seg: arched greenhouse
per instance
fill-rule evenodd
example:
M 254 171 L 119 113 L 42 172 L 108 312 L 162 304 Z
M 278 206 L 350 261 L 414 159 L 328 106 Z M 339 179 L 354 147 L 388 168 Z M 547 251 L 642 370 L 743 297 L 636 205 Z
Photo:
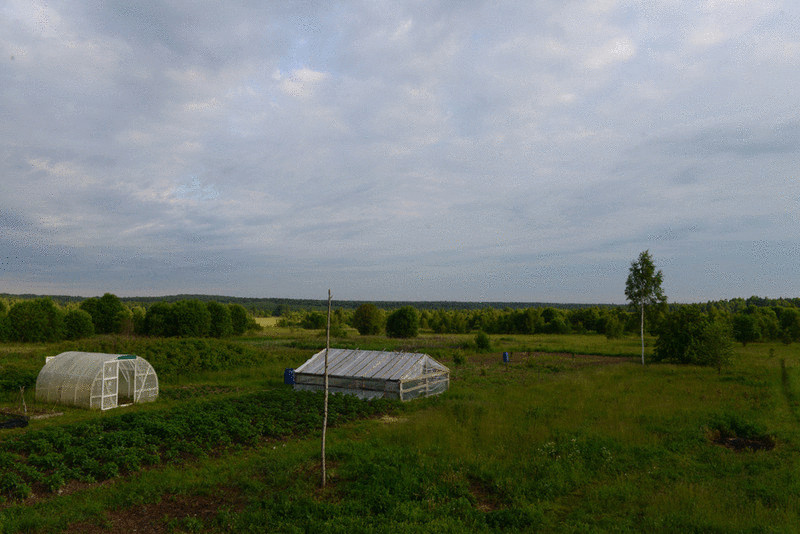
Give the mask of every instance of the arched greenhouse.
M 36 383 L 36 400 L 42 402 L 64 404 L 88 408 L 105 410 L 126 404 L 154 401 L 157 397 L 159 389 L 157 376 L 152 366 L 144 359 L 134 355 L 81 352 L 65 352 L 53 357 L 48 357 L 46 363 L 38 375 Z

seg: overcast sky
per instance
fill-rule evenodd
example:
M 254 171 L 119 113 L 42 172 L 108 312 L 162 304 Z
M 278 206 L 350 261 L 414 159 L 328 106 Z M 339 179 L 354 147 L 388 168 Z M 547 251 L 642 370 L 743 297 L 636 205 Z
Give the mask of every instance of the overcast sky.
M 752 296 L 800 296 L 800 2 L 788 1 L 588 1 L 206 2 L 4 0 L 0 16 L 0 293 L 140 296 L 195 293 L 259 297 L 325 298 L 330 287 L 335 299 L 596 302 L 623 303 L 628 267 L 647 248 L 663 274 L 669 301 L 690 302 Z

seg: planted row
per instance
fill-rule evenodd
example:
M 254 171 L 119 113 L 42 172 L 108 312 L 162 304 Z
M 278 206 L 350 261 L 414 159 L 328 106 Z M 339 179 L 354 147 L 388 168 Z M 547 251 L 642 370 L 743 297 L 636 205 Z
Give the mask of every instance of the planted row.
M 97 482 L 136 471 L 145 466 L 170 462 L 175 463 L 202 456 L 213 450 L 230 446 L 255 445 L 260 439 L 305 435 L 322 427 L 322 394 L 315 392 L 296 392 L 286 389 L 279 389 L 222 400 L 189 402 L 171 410 L 159 412 L 138 412 L 30 432 L 0 444 L 0 500 L 27 498 L 33 490 L 54 492 L 73 480 L 85 482 Z M 394 410 L 397 404 L 390 401 L 364 401 L 352 396 L 332 395 L 329 401 L 329 425 L 336 425 L 353 419 L 386 413 Z

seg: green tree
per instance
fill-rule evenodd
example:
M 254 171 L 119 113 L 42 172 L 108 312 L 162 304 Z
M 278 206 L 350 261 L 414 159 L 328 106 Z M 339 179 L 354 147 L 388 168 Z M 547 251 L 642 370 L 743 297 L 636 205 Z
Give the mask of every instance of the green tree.
M 65 335 L 64 322 L 64 314 L 50 298 L 40 298 L 36 299 L 18 302 L 12 306 L 3 320 L 5 324 L 5 334 L 9 340 L 25 342 L 49 342 L 63 340 Z
M 301 323 L 301 327 L 305 329 L 323 329 L 327 328 L 327 315 L 321 312 L 315 311 L 310 311 L 305 313 L 305 315 Z
M 356 328 L 361 335 L 374 335 L 379 334 L 383 330 L 385 319 L 384 312 L 375 305 L 371 303 L 362 303 L 355 311 L 352 318 L 352 326 Z
M 761 336 L 760 328 L 757 316 L 752 313 L 739 313 L 733 316 L 732 323 L 733 337 L 745 347 L 749 342 L 755 342 L 759 340 Z
M 79 307 L 91 315 L 95 332 L 99 334 L 119 333 L 122 330 L 125 319 L 131 314 L 118 297 L 110 293 L 106 293 L 100 298 L 95 297 L 84 300 Z
M 210 317 L 210 322 L 209 335 L 218 338 L 227 337 L 233 334 L 233 325 L 230 310 L 227 306 L 214 301 L 211 301 L 206 304 Z
M 781 333 L 781 339 L 788 344 L 794 341 L 800 341 L 800 312 L 795 308 L 785 308 L 779 308 L 779 317 Z
M 208 335 L 210 328 L 211 316 L 207 307 L 202 301 L 195 299 L 179 300 L 173 304 L 171 310 L 175 327 L 176 334 L 180 337 L 204 337 Z
M 81 309 L 72 309 L 66 313 L 64 320 L 65 330 L 65 338 L 71 340 L 80 339 L 90 337 L 94 334 L 94 327 L 91 315 L 87 312 Z
M 133 328 L 133 333 L 137 335 L 144 335 L 147 333 L 146 324 L 146 311 L 142 307 L 136 306 L 131 311 L 131 317 Z
M 605 335 L 607 339 L 620 339 L 623 335 L 624 325 L 615 314 L 607 314 L 602 320 L 602 325 L 601 329 Z
M 250 325 L 249 315 L 246 310 L 242 305 L 233 303 L 235 304 L 229 304 L 229 308 L 231 315 L 233 330 L 234 335 L 242 335 L 247 331 Z
M 625 289 L 625 294 L 632 307 L 640 313 L 641 355 L 644 366 L 644 340 L 645 306 L 662 306 L 666 304 L 666 298 L 661 287 L 663 280 L 663 275 L 661 271 L 656 269 L 648 249 L 640 254 L 638 260 L 631 263 Z
M 392 312 L 387 318 L 386 325 L 386 332 L 388 337 L 399 338 L 409 338 L 418 336 L 419 322 L 419 315 L 416 309 L 411 306 L 404 306 Z
M 680 307 L 666 315 L 660 326 L 653 358 L 656 361 L 713 366 L 720 370 L 723 365 L 727 364 L 732 355 L 731 338 L 728 325 L 720 318 L 715 318 L 703 312 L 698 305 L 689 305 Z
M 145 330 L 148 336 L 159 337 L 171 337 L 177 335 L 174 319 L 172 312 L 172 304 L 163 301 L 155 303 L 148 308 L 145 317 Z

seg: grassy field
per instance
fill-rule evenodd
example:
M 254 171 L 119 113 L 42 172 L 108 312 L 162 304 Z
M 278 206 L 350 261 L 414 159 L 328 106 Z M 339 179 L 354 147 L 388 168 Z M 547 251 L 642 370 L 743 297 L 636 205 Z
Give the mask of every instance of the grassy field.
M 333 428 L 328 435 L 329 485 L 319 489 L 319 435 L 253 439 L 183 456 L 142 470 L 117 475 L 102 483 L 77 483 L 63 487 L 60 494 L 36 493 L 21 501 L 0 503 L 1 532 L 107 532 L 133 530 L 155 532 L 467 532 L 518 531 L 573 532 L 798 532 L 800 511 L 800 350 L 796 345 L 754 344 L 737 348 L 734 363 L 724 371 L 688 366 L 639 364 L 639 338 L 613 340 L 591 335 L 492 336 L 492 352 L 477 352 L 471 345 L 473 336 L 425 334 L 413 340 L 390 340 L 380 336 L 362 337 L 351 331 L 347 338 L 336 340 L 335 346 L 424 351 L 438 358 L 452 370 L 450 391 L 444 395 L 401 405 L 386 415 L 359 419 Z M 321 333 L 270 326 L 257 336 L 235 340 L 248 357 L 230 367 L 162 377 L 162 396 L 155 404 L 122 408 L 117 413 L 170 413 L 203 396 L 204 402 L 231 402 L 260 391 L 281 389 L 283 368 L 296 367 L 325 344 Z M 28 433 L 118 416 L 61 407 L 65 415 L 32 422 L 28 428 L 0 431 L 0 440 L 13 440 Z M 43 355 L 57 353 L 65 346 L 0 346 L 0 361 L 24 369 L 40 367 Z M 13 408 L 18 401 L 13 392 L 5 392 L 0 407 Z M 511 365 L 502 364 L 502 351 L 512 352 Z M 30 408 L 43 409 L 31 397 L 25 395 Z M 123 348 L 128 340 L 103 340 Z

